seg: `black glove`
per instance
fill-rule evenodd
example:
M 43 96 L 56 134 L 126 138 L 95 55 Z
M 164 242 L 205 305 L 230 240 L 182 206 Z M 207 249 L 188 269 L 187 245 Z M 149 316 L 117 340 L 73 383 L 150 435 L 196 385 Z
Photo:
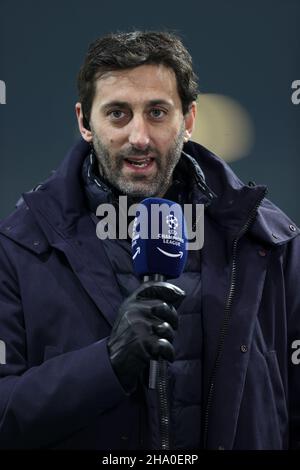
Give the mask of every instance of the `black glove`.
M 173 363 L 175 356 L 175 352 L 172 343 L 178 324 L 178 316 L 174 305 L 178 307 L 185 296 L 184 291 L 170 283 L 158 281 L 150 281 L 143 284 L 129 297 L 121 304 L 118 314 L 108 341 L 108 350 L 112 366 L 122 386 L 127 393 L 133 392 L 145 368 L 151 359 L 156 360 L 160 357 Z

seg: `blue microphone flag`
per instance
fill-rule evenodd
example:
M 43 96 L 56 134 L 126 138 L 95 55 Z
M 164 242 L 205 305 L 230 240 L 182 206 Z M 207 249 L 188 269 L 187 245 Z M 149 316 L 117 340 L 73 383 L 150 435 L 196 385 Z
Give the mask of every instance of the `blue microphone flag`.
M 159 274 L 163 275 L 167 278 L 176 278 L 180 276 L 184 268 L 187 255 L 187 247 L 186 225 L 183 212 L 181 206 L 173 201 L 160 198 L 146 198 L 138 205 L 133 226 L 132 243 L 132 257 L 134 269 L 137 274 L 141 276 L 152 274 Z

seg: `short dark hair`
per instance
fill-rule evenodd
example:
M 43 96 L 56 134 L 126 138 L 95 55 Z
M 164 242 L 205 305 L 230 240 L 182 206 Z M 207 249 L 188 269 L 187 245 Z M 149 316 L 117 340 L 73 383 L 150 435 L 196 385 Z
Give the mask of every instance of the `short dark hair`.
M 80 69 L 77 83 L 78 87 L 79 99 L 82 105 L 82 109 L 84 118 L 84 124 L 87 126 L 89 122 L 91 109 L 95 93 L 95 81 L 105 73 L 109 71 L 133 68 L 145 64 L 162 64 L 173 69 L 176 75 L 178 90 L 182 105 L 183 114 L 187 113 L 192 102 L 197 98 L 198 92 L 197 77 L 192 67 L 192 59 L 189 53 L 178 36 L 170 32 L 148 31 L 135 31 L 123 33 L 112 33 L 96 40 L 90 45 L 84 62 Z

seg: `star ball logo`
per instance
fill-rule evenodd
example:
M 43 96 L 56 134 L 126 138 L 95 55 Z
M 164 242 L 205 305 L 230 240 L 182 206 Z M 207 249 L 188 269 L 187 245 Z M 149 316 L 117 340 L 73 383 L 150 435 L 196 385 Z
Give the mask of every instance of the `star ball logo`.
M 2 80 L 0 80 L 0 104 L 6 104 L 6 85 L 4 81 Z
M 166 219 L 166 223 L 169 228 L 168 233 L 170 234 L 168 235 L 172 235 L 176 236 L 177 234 L 176 229 L 178 226 L 178 220 L 176 216 L 172 214 L 168 215 L 167 215 Z

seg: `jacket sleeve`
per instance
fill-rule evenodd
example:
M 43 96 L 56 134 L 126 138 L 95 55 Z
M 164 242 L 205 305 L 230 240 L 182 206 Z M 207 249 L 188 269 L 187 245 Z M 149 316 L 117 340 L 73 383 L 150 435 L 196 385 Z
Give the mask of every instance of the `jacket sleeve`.
M 300 449 L 300 236 L 297 236 L 289 245 L 289 250 L 287 258 L 285 270 L 286 284 L 286 300 L 288 320 L 288 341 L 289 353 L 288 357 L 289 361 L 288 367 L 289 373 L 288 387 L 289 393 L 289 421 L 290 425 L 289 434 L 289 447 L 292 449 Z
M 54 357 L 35 367 L 28 368 L 26 348 L 26 330 L 17 280 L 13 269 L 0 244 L 0 448 L 34 448 L 47 447 L 66 438 L 95 419 L 96 415 L 105 414 L 127 397 L 113 372 L 109 359 L 105 339 L 101 340 L 83 348 Z

